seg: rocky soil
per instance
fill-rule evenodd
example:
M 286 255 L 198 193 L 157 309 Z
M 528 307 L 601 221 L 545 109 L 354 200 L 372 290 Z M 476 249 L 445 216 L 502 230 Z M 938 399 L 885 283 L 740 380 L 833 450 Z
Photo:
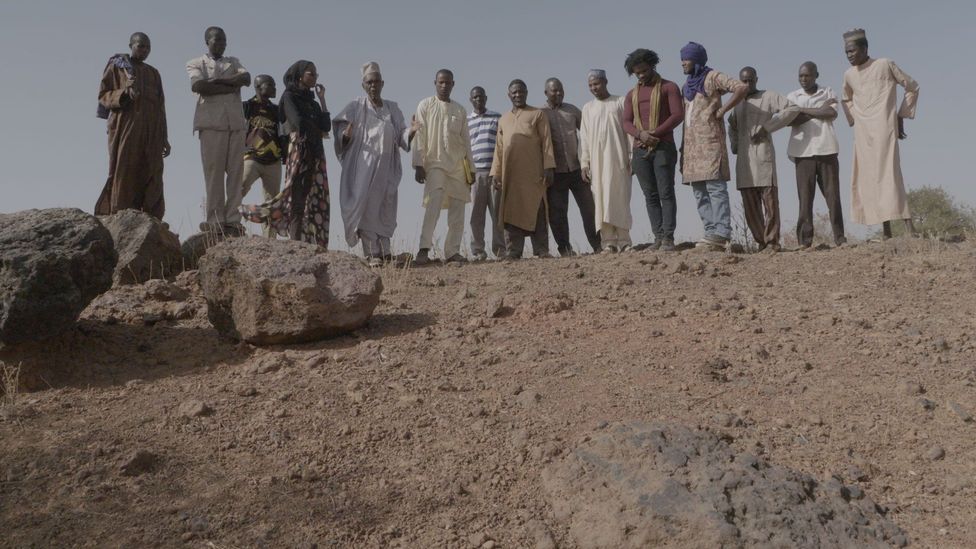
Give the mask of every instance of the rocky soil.
M 794 546 L 884 544 L 924 547 L 972 547 L 976 531 L 976 245 L 896 240 L 823 251 L 744 255 L 642 252 L 561 259 L 381 270 L 385 292 L 368 326 L 351 335 L 317 343 L 261 348 L 222 339 L 210 325 L 196 275 L 115 289 L 91 302 L 77 327 L 51 340 L 0 350 L 9 379 L 20 364 L 20 391 L 3 395 L 0 424 L 0 546 L 251 547 L 583 547 L 643 538 L 667 545 Z M 678 441 L 678 452 L 645 432 L 649 455 L 634 450 L 633 437 L 613 435 L 637 425 Z M 633 471 L 619 483 L 594 484 L 593 472 Z M 652 509 L 640 512 L 626 490 Z M 622 469 L 593 467 L 619 461 Z

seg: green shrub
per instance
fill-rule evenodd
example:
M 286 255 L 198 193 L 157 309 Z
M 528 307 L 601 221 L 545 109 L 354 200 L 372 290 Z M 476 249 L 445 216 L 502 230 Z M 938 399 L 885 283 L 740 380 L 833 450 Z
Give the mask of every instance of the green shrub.
M 910 190 L 907 197 L 915 229 L 920 235 L 936 238 L 958 238 L 976 230 L 976 210 L 964 204 L 959 204 L 943 188 L 924 186 L 917 189 Z M 904 223 L 894 222 L 891 225 L 893 236 L 899 236 L 905 233 Z

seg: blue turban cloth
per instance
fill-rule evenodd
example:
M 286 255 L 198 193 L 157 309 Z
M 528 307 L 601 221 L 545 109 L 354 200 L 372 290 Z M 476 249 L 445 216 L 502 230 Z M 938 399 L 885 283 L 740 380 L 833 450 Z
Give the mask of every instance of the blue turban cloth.
M 704 86 L 706 75 L 713 70 L 706 65 L 708 59 L 706 50 L 702 45 L 695 42 L 689 42 L 680 52 L 682 61 L 688 60 L 694 62 L 694 67 L 692 72 L 687 78 L 686 82 L 683 87 L 683 94 L 686 100 L 690 102 L 694 100 L 695 96 L 699 93 L 705 95 Z

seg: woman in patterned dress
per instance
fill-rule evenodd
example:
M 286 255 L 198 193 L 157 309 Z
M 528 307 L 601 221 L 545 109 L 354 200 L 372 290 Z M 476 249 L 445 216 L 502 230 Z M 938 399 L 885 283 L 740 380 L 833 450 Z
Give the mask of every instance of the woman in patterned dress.
M 279 107 L 283 130 L 290 138 L 286 167 L 285 188 L 279 195 L 265 204 L 241 207 L 244 218 L 256 223 L 266 223 L 278 234 L 297 240 L 314 243 L 324 248 L 328 247 L 329 235 L 330 201 L 323 140 L 331 129 L 331 120 L 324 97 L 325 87 L 317 83 L 318 75 L 314 63 L 300 59 L 289 68 L 284 77 L 286 89 L 282 96 Z

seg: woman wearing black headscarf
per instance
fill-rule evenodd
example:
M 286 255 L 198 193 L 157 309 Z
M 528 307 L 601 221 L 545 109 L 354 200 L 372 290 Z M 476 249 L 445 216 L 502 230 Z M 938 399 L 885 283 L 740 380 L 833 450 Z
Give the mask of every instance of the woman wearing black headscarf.
M 317 244 L 324 248 L 328 248 L 329 232 L 330 202 L 323 139 L 331 129 L 331 118 L 326 106 L 323 86 L 317 83 L 318 76 L 315 65 L 309 61 L 302 60 L 293 64 L 284 75 L 286 90 L 282 95 L 279 106 L 283 131 L 290 136 L 284 190 L 269 203 L 241 208 L 245 217 L 254 223 L 266 223 L 279 233 L 295 240 L 301 240 Z

